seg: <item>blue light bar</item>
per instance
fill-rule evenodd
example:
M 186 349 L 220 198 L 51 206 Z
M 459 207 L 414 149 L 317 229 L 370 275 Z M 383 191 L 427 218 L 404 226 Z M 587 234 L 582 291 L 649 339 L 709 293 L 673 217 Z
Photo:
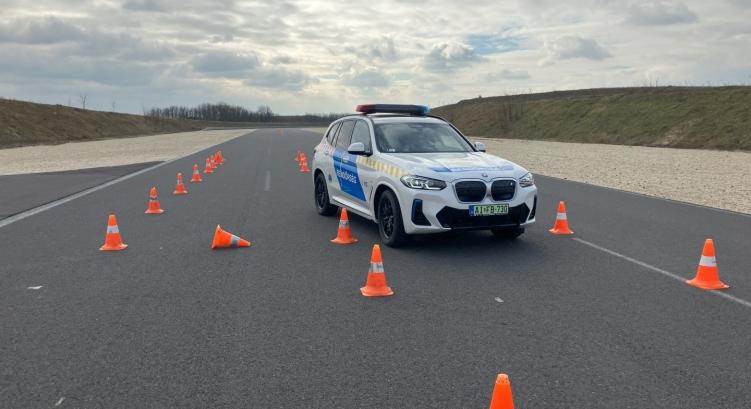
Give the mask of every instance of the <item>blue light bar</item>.
M 422 105 L 390 104 L 362 104 L 357 106 L 355 111 L 363 114 L 382 113 L 403 114 L 423 116 L 427 115 L 429 111 L 429 107 Z

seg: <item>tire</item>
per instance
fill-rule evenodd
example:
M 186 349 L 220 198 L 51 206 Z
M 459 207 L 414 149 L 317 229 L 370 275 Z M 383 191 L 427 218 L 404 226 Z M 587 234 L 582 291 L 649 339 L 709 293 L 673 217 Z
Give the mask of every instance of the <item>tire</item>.
M 398 201 L 394 193 L 387 189 L 379 198 L 377 206 L 378 212 L 378 220 L 379 234 L 384 245 L 391 247 L 398 247 L 406 243 L 409 237 L 404 230 L 401 212 Z
M 330 203 L 327 188 L 325 177 L 322 173 L 318 173 L 315 178 L 314 187 L 314 201 L 318 214 L 325 216 L 331 216 L 337 213 L 338 207 Z
M 492 228 L 491 231 L 495 237 L 503 239 L 512 240 L 517 238 L 525 232 L 525 229 L 520 227 L 511 227 L 507 228 Z

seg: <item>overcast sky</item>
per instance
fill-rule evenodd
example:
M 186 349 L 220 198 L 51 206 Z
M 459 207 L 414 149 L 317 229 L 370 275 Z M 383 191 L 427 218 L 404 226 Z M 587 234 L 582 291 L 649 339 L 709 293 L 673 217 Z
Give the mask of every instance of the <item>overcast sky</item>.
M 350 112 L 358 102 L 411 102 L 437 106 L 472 97 L 580 88 L 653 85 L 751 84 L 751 0 L 652 1 L 566 0 L 380 1 L 106 0 L 0 0 L 0 97 L 75 105 L 81 104 L 77 95 L 85 92 L 93 109 L 111 110 L 113 100 L 117 111 L 139 113 L 145 107 L 224 101 L 252 107 L 266 103 L 279 113 Z

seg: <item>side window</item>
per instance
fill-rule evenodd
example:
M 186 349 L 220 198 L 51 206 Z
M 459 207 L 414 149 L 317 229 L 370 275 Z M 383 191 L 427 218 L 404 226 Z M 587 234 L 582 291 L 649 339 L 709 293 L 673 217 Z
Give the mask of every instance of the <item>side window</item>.
M 354 127 L 355 121 L 345 121 L 341 125 L 336 143 L 336 148 L 341 148 L 345 150 L 349 147 L 352 133 Z
M 350 143 L 360 142 L 364 144 L 366 151 L 371 151 L 371 144 L 370 131 L 368 126 L 366 122 L 362 120 L 358 120 L 355 125 Z
M 339 128 L 341 124 L 342 123 L 335 123 L 330 129 L 327 135 L 326 134 L 326 138 L 329 143 L 329 144 L 333 145 L 334 143 L 336 132 Z

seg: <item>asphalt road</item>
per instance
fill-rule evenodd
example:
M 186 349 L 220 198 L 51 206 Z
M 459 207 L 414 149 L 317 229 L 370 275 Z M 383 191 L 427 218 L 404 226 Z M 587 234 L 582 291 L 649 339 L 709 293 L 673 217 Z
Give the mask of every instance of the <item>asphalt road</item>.
M 3 199 L 0 203 L 0 220 L 34 207 L 46 204 L 55 200 L 87 189 L 104 183 L 117 178 L 154 165 L 159 162 L 148 162 L 128 165 L 108 167 L 90 168 L 78 170 L 0 176 L 0 195 Z
M 487 408 L 497 372 L 510 374 L 517 408 L 747 408 L 751 399 L 751 308 L 743 300 L 751 300 L 750 217 L 538 176 L 540 193 L 538 224 L 515 242 L 498 241 L 486 232 L 421 237 L 404 249 L 383 248 L 385 271 L 396 296 L 369 300 L 358 293 L 365 280 L 371 247 L 378 239 L 375 225 L 353 216 L 351 225 L 359 245 L 332 246 L 338 220 L 314 213 L 311 177 L 299 173 L 292 159 L 297 148 L 310 152 L 318 137 L 311 132 L 267 129 L 219 145 L 228 162 L 199 185 L 188 184 L 189 196 L 171 197 L 176 172 L 187 173 L 213 149 L 166 164 L 93 193 L 0 228 L 0 407 L 17 408 L 211 407 L 222 408 Z M 691 278 L 706 237 L 714 237 L 722 279 L 731 285 L 731 299 L 695 289 L 654 269 Z M 252 248 L 223 251 L 208 250 L 216 223 L 254 243 Z M 100 253 L 108 212 L 116 212 L 127 251 Z M 566 200 L 574 238 L 548 235 L 558 200 Z M 150 186 L 158 186 L 164 215 L 144 216 Z

